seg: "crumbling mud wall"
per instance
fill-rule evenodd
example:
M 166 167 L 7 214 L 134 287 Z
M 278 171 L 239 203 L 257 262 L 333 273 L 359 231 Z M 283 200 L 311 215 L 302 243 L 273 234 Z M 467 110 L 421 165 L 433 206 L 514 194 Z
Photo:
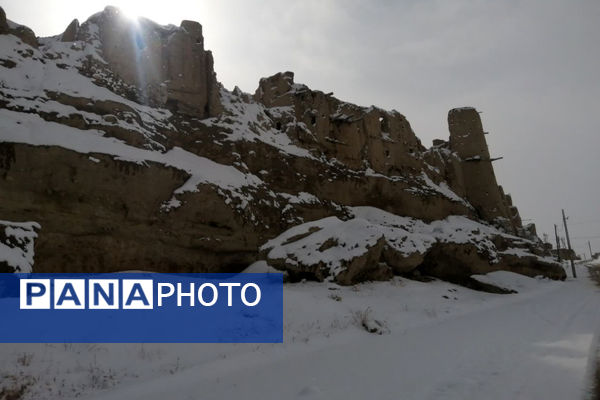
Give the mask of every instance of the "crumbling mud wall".
M 82 22 L 72 21 L 60 36 L 37 39 L 30 29 L 11 23 L 0 13 L 0 94 L 0 220 L 36 223 L 35 272 L 101 272 L 137 269 L 167 272 L 238 272 L 260 257 L 265 257 L 285 271 L 327 279 L 331 266 L 319 262 L 294 265 L 292 257 L 269 257 L 259 250 L 266 243 L 308 222 L 338 218 L 341 226 L 363 226 L 365 237 L 374 244 L 353 259 L 344 259 L 335 275 L 341 284 L 421 271 L 451 277 L 456 265 L 438 263 L 436 259 L 468 251 L 462 274 L 506 268 L 562 278 L 544 257 L 546 250 L 537 240 L 534 230 L 524 229 L 511 197 L 497 184 L 479 115 L 473 107 L 449 111 L 450 141 L 436 140 L 430 149 L 423 146 L 403 114 L 374 107 L 362 107 L 294 82 L 294 73 L 285 72 L 261 79 L 254 95 L 223 88 L 216 79 L 211 52 L 205 50 L 202 28 L 198 22 L 184 21 L 178 26 L 161 26 L 147 19 L 130 20 L 112 6 Z M 332 240 L 313 243 L 317 255 L 326 250 L 349 254 L 335 227 Z M 356 207 L 367 206 L 389 214 L 371 223 L 356 215 Z M 468 232 L 446 222 L 455 216 L 481 224 Z M 412 224 L 426 224 L 435 230 L 410 230 L 403 221 L 392 226 L 383 221 L 409 217 Z M 395 252 L 394 248 L 422 242 L 435 251 Z M 434 245 L 435 237 L 452 238 L 451 245 Z M 492 225 L 501 231 L 483 237 L 479 233 Z
M 139 100 L 157 107 L 166 107 L 190 116 L 205 118 L 219 115 L 222 110 L 219 98 L 219 85 L 216 78 L 212 53 L 204 48 L 204 39 L 201 26 L 198 22 L 184 20 L 178 28 L 172 26 L 164 27 L 144 18 L 133 20 L 125 16 L 117 7 L 106 7 L 104 11 L 96 14 L 83 24 L 98 26 L 98 32 L 91 31 L 84 26 L 80 28 L 77 20 L 73 21 L 61 36 L 61 41 L 89 41 L 95 39 L 96 35 L 101 44 L 102 57 L 109 65 L 109 69 L 120 77 L 126 83 L 135 87 L 139 94 Z
M 456 153 L 461 160 L 461 172 L 465 190 L 465 198 L 476 208 L 479 217 L 487 221 L 501 223 L 507 228 L 514 231 L 522 227 L 518 211 L 513 205 L 510 195 L 505 195 L 503 189 L 498 185 L 492 164 L 493 160 L 490 155 L 485 137 L 486 133 L 483 128 L 480 116 L 475 108 L 466 107 L 451 110 L 448 115 L 448 122 L 450 134 L 449 146 L 451 151 Z

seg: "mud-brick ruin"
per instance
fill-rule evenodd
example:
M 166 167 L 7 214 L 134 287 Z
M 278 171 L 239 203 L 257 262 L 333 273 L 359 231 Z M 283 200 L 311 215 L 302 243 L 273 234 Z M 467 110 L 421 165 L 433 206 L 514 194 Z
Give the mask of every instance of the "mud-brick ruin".
M 501 269 L 563 280 L 565 271 L 552 260 L 531 226 L 523 227 L 516 206 L 497 182 L 479 114 L 475 108 L 456 108 L 448 113 L 449 141 L 436 140 L 429 149 L 422 145 L 404 115 L 373 106 L 362 107 L 294 82 L 294 73 L 285 72 L 261 79 L 254 94 L 227 89 L 217 80 L 211 51 L 205 49 L 201 24 L 185 20 L 178 26 L 162 26 L 146 19 L 129 20 L 115 7 L 108 7 L 80 24 L 76 19 L 60 35 L 39 39 L 30 29 L 10 21 L 0 12 L 0 109 L 5 127 L 0 135 L 0 218 L 3 224 L 27 231 L 27 241 L 0 234 L 0 242 L 23 252 L 20 263 L 0 262 L 0 269 L 8 271 L 30 269 L 40 272 L 146 270 L 168 272 L 240 272 L 258 260 L 287 273 L 289 279 L 333 280 L 344 285 L 371 279 L 387 279 L 395 274 L 410 276 L 428 275 L 469 284 L 471 275 Z

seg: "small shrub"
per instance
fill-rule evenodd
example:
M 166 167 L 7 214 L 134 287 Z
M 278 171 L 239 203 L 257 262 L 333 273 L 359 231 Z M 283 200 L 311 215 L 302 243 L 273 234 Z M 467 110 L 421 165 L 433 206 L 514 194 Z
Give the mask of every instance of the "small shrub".
M 372 318 L 372 311 L 370 307 L 363 310 L 358 310 L 353 312 L 353 318 L 356 325 L 366 330 L 367 332 L 380 335 L 391 333 L 385 322 Z
M 333 300 L 340 302 L 342 301 L 342 297 L 340 295 L 334 294 L 330 294 L 328 297 Z

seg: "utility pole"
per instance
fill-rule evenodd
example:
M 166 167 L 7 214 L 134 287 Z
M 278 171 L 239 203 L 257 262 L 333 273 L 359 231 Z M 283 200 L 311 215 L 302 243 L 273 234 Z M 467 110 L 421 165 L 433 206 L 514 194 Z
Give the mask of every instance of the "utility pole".
M 590 241 L 588 241 L 588 245 L 590 253 L 590 260 L 594 259 L 593 258 L 593 255 L 591 247 Z
M 566 237 L 567 239 L 567 243 L 570 255 L 571 256 L 573 252 L 572 251 L 569 234 L 567 226 L 567 219 L 565 215 L 564 209 L 562 209 L 563 225 L 564 223 Z M 572 270 L 573 277 L 576 278 L 576 273 L 574 265 L 573 257 L 569 257 Z
M 555 236 L 556 242 L 557 254 L 558 262 L 561 263 L 560 247 L 560 243 L 556 224 L 554 224 Z

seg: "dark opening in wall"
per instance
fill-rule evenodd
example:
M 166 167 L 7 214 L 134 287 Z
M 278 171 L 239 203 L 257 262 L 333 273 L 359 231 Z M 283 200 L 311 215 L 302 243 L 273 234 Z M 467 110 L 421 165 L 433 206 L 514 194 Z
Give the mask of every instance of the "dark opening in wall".
M 313 115 L 311 117 L 311 124 L 314 126 L 316 123 L 316 117 L 317 116 Z
M 281 131 L 282 127 L 282 126 L 281 122 L 277 121 L 279 122 L 276 122 L 276 129 Z
M 379 117 L 380 127 L 381 131 L 386 132 L 388 131 L 388 125 L 387 120 L 383 117 Z

